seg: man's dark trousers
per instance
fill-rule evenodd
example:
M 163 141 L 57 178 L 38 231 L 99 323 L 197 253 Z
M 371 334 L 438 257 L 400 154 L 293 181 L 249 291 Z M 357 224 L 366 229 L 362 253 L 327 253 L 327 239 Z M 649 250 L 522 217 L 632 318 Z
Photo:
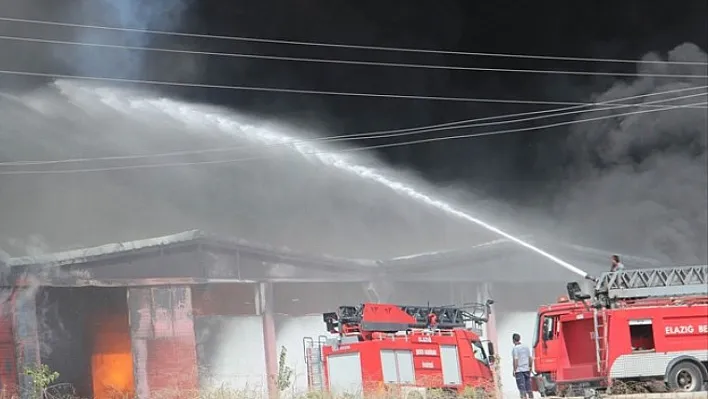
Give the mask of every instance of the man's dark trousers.
M 525 372 L 516 372 L 515 375 L 517 387 L 520 393 L 521 398 L 527 398 L 527 394 L 529 398 L 533 398 L 531 383 L 531 373 L 527 371 Z

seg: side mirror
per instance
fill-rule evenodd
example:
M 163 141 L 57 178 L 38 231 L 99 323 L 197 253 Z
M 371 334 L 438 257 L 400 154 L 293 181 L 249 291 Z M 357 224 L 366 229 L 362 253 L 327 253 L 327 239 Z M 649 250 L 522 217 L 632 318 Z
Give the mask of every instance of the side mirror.
M 488 342 L 488 346 L 487 351 L 489 355 L 490 358 L 494 358 L 495 354 L 495 350 L 494 346 L 492 342 Z

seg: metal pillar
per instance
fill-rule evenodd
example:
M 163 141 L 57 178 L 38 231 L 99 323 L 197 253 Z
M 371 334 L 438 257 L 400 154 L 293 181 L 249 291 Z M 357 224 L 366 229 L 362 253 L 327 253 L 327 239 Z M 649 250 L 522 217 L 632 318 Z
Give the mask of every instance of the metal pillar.
M 256 313 L 262 317 L 265 359 L 267 380 L 268 396 L 272 399 L 276 399 L 280 396 L 277 382 L 278 376 L 278 358 L 274 317 L 273 306 L 274 306 L 273 295 L 273 284 L 269 282 L 263 282 L 256 285 Z
M 32 378 L 26 374 L 26 369 L 35 369 L 41 364 L 38 335 L 38 331 L 36 305 L 36 291 L 31 288 L 20 288 L 15 292 L 15 296 L 12 300 L 12 317 L 13 337 L 15 342 L 16 368 L 18 375 L 19 392 L 22 399 L 34 397 Z

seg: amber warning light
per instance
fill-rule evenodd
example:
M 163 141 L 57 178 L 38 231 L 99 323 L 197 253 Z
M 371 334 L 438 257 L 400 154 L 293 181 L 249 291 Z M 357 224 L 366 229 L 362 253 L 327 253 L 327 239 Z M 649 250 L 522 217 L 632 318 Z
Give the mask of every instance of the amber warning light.
M 566 296 L 559 296 L 557 300 L 558 303 L 562 303 L 569 302 L 569 298 Z

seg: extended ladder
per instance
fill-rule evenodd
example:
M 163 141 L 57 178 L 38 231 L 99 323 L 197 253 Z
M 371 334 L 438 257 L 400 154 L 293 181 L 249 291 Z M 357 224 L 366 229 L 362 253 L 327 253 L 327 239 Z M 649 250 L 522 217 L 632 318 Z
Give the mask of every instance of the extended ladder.
M 608 299 L 626 299 L 691 295 L 708 295 L 708 265 L 673 267 L 649 269 L 630 269 L 617 272 L 604 272 L 596 282 L 595 289 L 595 295 L 607 295 Z

